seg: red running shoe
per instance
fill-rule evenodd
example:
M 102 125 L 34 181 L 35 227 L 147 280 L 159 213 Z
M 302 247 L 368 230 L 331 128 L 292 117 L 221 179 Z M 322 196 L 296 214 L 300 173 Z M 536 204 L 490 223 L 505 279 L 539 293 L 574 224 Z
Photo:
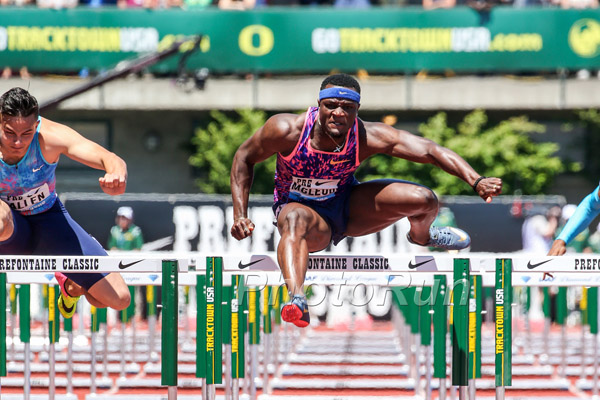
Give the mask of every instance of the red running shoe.
M 284 321 L 292 323 L 298 327 L 302 328 L 307 327 L 310 323 L 310 315 L 308 309 L 307 301 L 305 297 L 298 295 L 294 295 L 290 303 L 285 304 L 282 308 L 281 312 L 281 316 Z

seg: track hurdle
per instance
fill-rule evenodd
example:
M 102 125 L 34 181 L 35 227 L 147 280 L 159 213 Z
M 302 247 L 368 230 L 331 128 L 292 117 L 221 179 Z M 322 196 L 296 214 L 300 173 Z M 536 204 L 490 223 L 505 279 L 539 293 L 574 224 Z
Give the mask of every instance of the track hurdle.
M 426 283 L 428 278 L 434 274 L 443 273 L 444 276 L 448 276 L 453 270 L 453 265 L 456 261 L 452 259 L 448 262 L 444 259 L 440 257 L 430 257 L 435 262 L 428 262 L 416 268 L 410 268 L 407 266 L 417 264 L 416 260 L 408 257 L 404 258 L 387 258 L 379 256 L 373 257 L 371 262 L 367 257 L 346 257 L 328 256 L 325 262 L 325 257 L 313 258 L 312 263 L 319 264 L 322 260 L 324 265 L 327 264 L 347 268 L 340 272 L 340 270 L 326 269 L 310 270 L 308 277 L 310 279 L 315 279 L 310 282 L 323 282 L 323 284 L 327 284 L 331 282 L 331 276 L 338 274 L 353 274 L 370 273 L 381 274 L 383 285 L 388 284 L 390 287 L 390 276 L 394 275 L 394 280 L 398 279 L 401 285 L 403 284 L 401 278 L 411 277 L 414 284 Z M 468 267 L 470 277 L 479 276 L 488 277 L 496 273 L 497 262 L 495 258 L 491 258 L 491 263 L 488 261 L 483 262 L 478 261 L 478 256 L 474 254 L 473 258 L 469 258 L 470 264 Z M 514 270 L 515 274 L 531 273 L 527 265 L 527 260 L 516 260 L 516 263 L 511 263 L 505 262 L 505 271 L 509 271 Z M 589 272 L 586 270 L 579 270 L 571 271 L 566 269 L 573 266 L 569 258 L 560 258 L 561 263 L 554 267 L 552 264 L 553 259 L 549 259 L 550 269 L 554 268 L 558 269 L 563 268 L 561 272 Z M 238 256 L 235 263 L 224 267 L 224 275 L 231 274 L 239 274 L 244 272 L 237 267 L 240 258 Z M 510 326 L 510 318 L 503 321 L 502 331 L 497 329 L 496 333 L 501 332 L 506 336 L 509 336 L 506 329 Z M 510 317 L 510 299 L 504 304 L 508 309 L 502 312 L 505 320 L 508 313 Z M 377 265 L 382 267 L 380 268 L 362 269 L 359 267 L 365 264 L 370 265 Z M 174 372 L 176 382 L 176 364 L 177 360 L 175 357 L 174 364 L 170 364 L 171 372 Z M 507 292 L 502 294 L 503 301 L 510 293 L 505 289 L 511 286 L 505 282 L 504 290 Z M 510 356 L 509 348 L 511 344 L 505 344 L 501 347 Z M 248 274 L 258 275 L 261 270 L 253 270 L 251 269 Z M 510 369 L 505 368 L 504 377 L 509 376 Z M 280 281 L 275 279 L 270 284 L 278 285 Z M 267 270 L 265 276 L 270 276 L 271 273 L 276 271 Z M 456 294 L 456 299 L 460 299 L 462 295 Z M 464 330 L 467 334 L 471 332 L 468 328 Z M 496 302 L 498 302 L 498 292 L 496 292 Z M 3 353 L 6 359 L 6 348 Z M 470 369 L 467 375 L 472 376 Z M 435 268 L 429 268 L 435 263 Z M 163 287 L 170 287 L 166 283 Z M 171 398 L 174 394 L 169 392 Z M 165 303 L 165 311 L 167 307 L 167 303 Z M 260 264 L 264 261 L 257 263 L 262 268 Z M 168 273 L 163 275 L 164 279 Z M 327 271 L 327 275 L 322 273 Z M 178 284 L 174 284 L 175 289 Z M 280 273 L 277 273 L 279 279 Z M 163 365 L 163 371 L 166 365 Z M 248 262 L 247 258 L 244 262 Z M 510 384 L 503 384 L 507 386 Z
M 189 259 L 164 260 L 163 257 L 152 257 L 146 256 L 142 259 L 138 256 L 102 257 L 68 257 L 56 256 L 48 257 L 34 256 L 30 257 L 16 256 L 0 258 L 0 286 L 5 293 L 5 284 L 7 280 L 11 282 L 20 284 L 19 293 L 19 308 L 20 338 L 24 346 L 24 382 L 23 393 L 26 400 L 30 399 L 31 393 L 31 387 L 29 377 L 31 376 L 30 363 L 31 352 L 30 347 L 30 288 L 28 282 L 36 281 L 35 274 L 44 275 L 58 271 L 63 272 L 124 272 L 120 265 L 129 265 L 126 272 L 162 272 L 162 284 L 166 291 L 163 301 L 163 315 L 162 334 L 163 340 L 161 378 L 161 383 L 167 387 L 169 400 L 176 399 L 177 393 L 177 315 L 178 273 L 188 271 Z M 6 330 L 0 327 L 0 343 L 5 343 L 0 348 L 0 376 L 6 376 Z M 6 296 L 0 296 L 4 306 L 3 310 L 0 314 L 6 320 Z M 59 324 L 56 318 L 54 327 Z M 52 392 L 49 398 L 53 398 Z
M 318 256 L 314 255 L 310 257 L 307 282 L 329 284 L 338 276 L 343 282 L 345 276 L 367 273 L 378 273 L 385 277 L 383 285 L 389 285 L 391 275 L 400 282 L 400 278 L 418 278 L 412 282 L 417 285 L 426 280 L 424 276 L 442 272 L 449 277 L 453 270 L 454 258 L 446 256 L 388 257 L 378 256 L 369 257 L 351 256 Z M 505 274 L 508 270 L 518 278 L 515 284 L 519 286 L 538 286 L 543 272 L 554 272 L 559 278 L 561 273 L 587 273 L 581 266 L 588 263 L 579 257 L 566 256 L 560 257 L 532 257 L 510 254 L 469 254 L 469 278 L 473 276 L 482 279 L 482 286 L 494 286 L 497 267 L 502 271 L 503 262 Z M 505 387 L 512 384 L 511 357 L 512 342 L 511 315 L 512 293 L 505 287 L 500 286 L 494 293 L 497 326 L 495 330 L 494 352 L 497 358 L 504 362 L 496 366 L 498 372 L 496 377 L 498 392 L 502 393 Z M 269 281 L 269 285 L 277 285 L 281 282 L 274 257 L 267 255 L 253 255 L 244 257 L 236 256 L 230 261 L 224 260 L 226 273 L 259 274 Z M 471 354 L 471 360 L 477 360 L 478 350 L 472 351 L 474 342 L 476 347 L 479 339 L 475 336 L 475 342 L 468 340 L 463 343 Z M 468 368 L 465 376 L 473 378 L 479 375 L 479 367 Z M 240 264 L 254 263 L 249 269 L 242 271 L 235 267 Z M 481 315 L 481 306 L 476 302 L 474 315 Z M 472 337 L 473 328 L 468 326 L 462 331 Z M 506 276 L 504 280 L 512 286 L 512 277 Z M 322 280 L 318 275 L 328 277 Z M 475 283 L 468 288 L 479 284 Z M 457 297 L 463 296 L 457 293 Z

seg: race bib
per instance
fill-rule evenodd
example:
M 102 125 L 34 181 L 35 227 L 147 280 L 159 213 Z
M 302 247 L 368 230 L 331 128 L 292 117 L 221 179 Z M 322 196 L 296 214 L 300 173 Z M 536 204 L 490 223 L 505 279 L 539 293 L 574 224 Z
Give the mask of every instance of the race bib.
M 45 182 L 45 184 L 37 188 L 31 190 L 21 195 L 7 196 L 3 196 L 2 199 L 13 209 L 19 211 L 30 211 L 36 208 L 36 205 L 43 202 L 46 199 L 50 197 L 50 191 L 48 186 Z
M 335 194 L 338 188 L 339 179 L 323 179 L 303 178 L 293 177 L 290 189 L 290 199 L 304 199 L 322 201 L 334 197 Z

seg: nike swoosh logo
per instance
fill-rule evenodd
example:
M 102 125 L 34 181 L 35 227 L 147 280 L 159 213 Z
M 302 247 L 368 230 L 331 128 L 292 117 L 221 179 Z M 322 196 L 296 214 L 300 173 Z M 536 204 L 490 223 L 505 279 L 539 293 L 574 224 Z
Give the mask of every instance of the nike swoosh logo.
M 43 168 L 43 166 L 41 166 L 37 168 L 33 168 L 33 172 L 37 172 Z
M 332 165 L 335 165 L 348 162 L 351 160 L 343 160 L 335 161 L 337 160 L 334 160 L 330 161 L 331 166 Z
M 124 264 L 121 260 L 118 267 L 120 268 L 118 269 L 125 269 L 133 265 L 143 261 L 144 260 L 137 260 L 139 261 L 130 262 L 132 263 Z
M 348 94 L 348 92 L 342 91 L 337 92 L 340 94 Z
M 434 260 L 430 259 L 429 259 L 427 260 L 419 263 L 413 264 L 411 259 L 411 261 L 409 261 L 409 266 L 408 264 L 409 269 L 415 269 L 422 265 Z
M 531 261 L 528 262 L 527 267 L 529 269 L 533 269 L 539 266 L 548 262 L 553 261 L 551 260 L 547 260 L 539 263 L 533 264 L 532 265 Z
M 263 258 L 246 264 L 244 264 L 240 261 L 238 265 L 239 270 L 240 269 L 244 269 L 261 261 L 265 259 Z
M 322 182 L 315 182 L 315 186 L 321 186 L 328 183 L 329 182 L 326 181 Z
M 448 228 L 451 230 L 460 237 L 459 243 L 460 242 L 465 241 L 467 238 L 467 236 L 462 232 L 456 229 L 454 229 L 451 227 Z

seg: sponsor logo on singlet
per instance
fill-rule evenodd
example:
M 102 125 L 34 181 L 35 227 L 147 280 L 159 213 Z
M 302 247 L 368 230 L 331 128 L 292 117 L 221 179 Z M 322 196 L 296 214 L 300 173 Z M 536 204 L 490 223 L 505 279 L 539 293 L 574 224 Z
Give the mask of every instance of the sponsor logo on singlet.
M 339 179 L 322 179 L 306 178 L 292 177 L 292 182 L 290 188 L 290 199 L 305 199 L 321 201 L 334 197 L 335 194 L 338 188 Z
M 37 204 L 43 202 L 45 199 L 50 197 L 50 191 L 47 183 L 44 183 L 43 185 L 33 189 L 23 194 L 19 195 L 15 195 L 3 196 L 2 200 L 9 204 L 12 209 L 19 211 L 30 211 L 35 209 Z

